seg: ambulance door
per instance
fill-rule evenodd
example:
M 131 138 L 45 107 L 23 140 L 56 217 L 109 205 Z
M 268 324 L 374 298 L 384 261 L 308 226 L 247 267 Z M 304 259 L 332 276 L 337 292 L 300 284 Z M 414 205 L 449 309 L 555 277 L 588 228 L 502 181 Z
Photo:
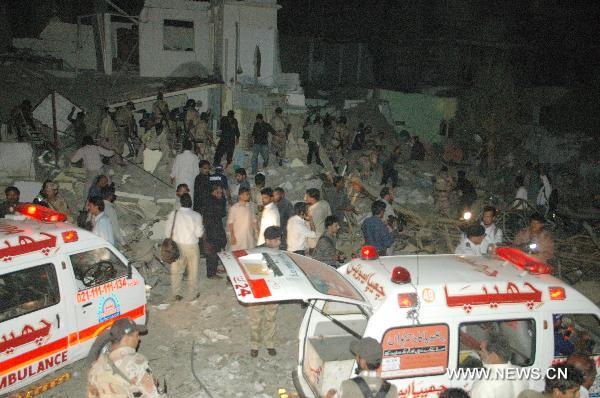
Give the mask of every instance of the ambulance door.
M 20 264 L 7 272 L 0 275 L 0 396 L 12 390 L 20 388 L 65 365 L 70 358 L 68 350 L 69 319 L 65 316 L 67 302 L 71 302 L 68 291 L 60 281 L 62 269 L 51 261 L 38 262 L 25 265 Z
M 76 286 L 76 291 L 74 299 L 78 333 L 77 355 L 81 357 L 86 356 L 95 338 L 111 325 L 118 318 L 128 316 L 140 323 L 144 321 L 137 318 L 145 316 L 145 296 L 144 285 L 134 278 L 127 279 L 128 270 L 127 265 L 110 247 L 95 247 L 75 253 L 70 253 L 68 257 L 73 271 L 73 276 Z
M 593 359 L 596 367 L 596 375 L 594 383 L 588 392 L 590 397 L 600 397 L 600 322 L 598 314 L 590 313 L 577 313 L 574 311 L 555 311 L 547 316 L 548 329 L 544 331 L 546 335 L 546 341 L 550 342 L 548 346 L 553 345 L 553 349 L 546 350 L 544 365 L 549 367 L 553 364 L 557 364 L 564 363 L 569 355 L 574 352 L 581 353 Z

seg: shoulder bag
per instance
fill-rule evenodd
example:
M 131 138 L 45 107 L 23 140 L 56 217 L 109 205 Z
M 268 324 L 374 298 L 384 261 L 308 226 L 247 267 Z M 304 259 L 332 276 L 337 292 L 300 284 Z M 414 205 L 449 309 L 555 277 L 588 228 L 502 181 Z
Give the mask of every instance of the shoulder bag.
M 161 245 L 160 252 L 160 257 L 163 262 L 170 264 L 174 262 L 179 259 L 180 255 L 178 247 L 175 241 L 173 241 L 173 232 L 175 224 L 178 211 L 176 209 L 174 216 L 173 222 L 171 230 L 169 237 L 164 239 Z

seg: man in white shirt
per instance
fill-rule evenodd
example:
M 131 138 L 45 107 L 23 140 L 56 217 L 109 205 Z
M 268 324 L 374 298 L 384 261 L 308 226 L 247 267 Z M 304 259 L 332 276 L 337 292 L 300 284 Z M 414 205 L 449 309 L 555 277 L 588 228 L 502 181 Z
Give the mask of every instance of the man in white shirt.
M 485 229 L 485 240 L 488 245 L 493 245 L 497 247 L 503 243 L 503 233 L 501 229 L 496 226 L 494 222 L 496 214 L 496 208 L 492 206 L 486 206 L 483 211 L 481 224 Z
M 315 247 L 319 237 L 325 232 L 325 218 L 330 215 L 332 215 L 331 209 L 328 202 L 324 200 L 320 200 L 320 191 L 315 188 L 311 188 L 306 191 L 306 201 L 309 205 L 308 214 L 311 218 L 315 226 L 316 238 L 314 239 L 309 239 L 309 248 L 313 249 Z
M 545 216 L 549 206 L 550 196 L 552 192 L 552 187 L 544 169 L 540 165 L 540 178 L 542 185 L 539 190 L 536 200 L 536 204 L 538 208 Z
M 471 398 L 513 398 L 517 396 L 529 386 L 527 380 L 515 378 L 511 379 L 498 377 L 492 377 L 475 380 L 471 390 Z M 518 368 L 510 363 L 510 359 L 512 351 L 509 340 L 504 335 L 495 333 L 490 333 L 487 338 L 481 342 L 480 356 L 484 367 L 495 373 L 495 369 L 501 369 Z
M 466 255 L 482 255 L 487 253 L 488 244 L 485 240 L 485 229 L 482 225 L 478 224 L 472 224 L 465 229 L 465 234 L 458 245 L 455 250 L 455 254 Z
M 293 252 L 298 254 L 305 255 L 308 245 L 308 238 L 316 238 L 315 226 L 312 220 L 307 213 L 308 207 L 305 202 L 297 202 L 294 206 L 294 216 L 290 217 L 287 223 L 287 251 Z
M 87 190 L 92 184 L 98 175 L 103 174 L 102 170 L 104 165 L 102 161 L 102 157 L 111 157 L 115 154 L 113 151 L 101 147 L 94 144 L 94 140 L 90 135 L 83 137 L 82 143 L 82 147 L 77 150 L 71 157 L 70 161 L 73 163 L 83 160 L 83 167 L 86 172 L 86 179 L 84 187 L 83 198 L 85 203 L 88 194 Z
M 114 236 L 112 226 L 108 217 L 104 212 L 104 202 L 102 198 L 97 196 L 93 196 L 88 199 L 86 206 L 87 211 L 91 216 L 92 225 L 93 227 L 92 232 L 107 241 L 114 246 Z
M 268 227 L 273 226 L 280 226 L 280 218 L 279 211 L 276 205 L 273 201 L 273 190 L 269 187 L 261 189 L 261 197 L 263 208 L 260 224 L 257 245 L 263 245 L 265 242 L 264 232 Z
M 515 196 L 515 200 L 513 205 L 516 210 L 523 210 L 527 208 L 524 202 L 527 202 L 528 198 L 528 193 L 525 185 L 523 176 L 517 176 L 515 180 L 515 185 L 517 189 Z
M 229 208 L 227 223 L 230 235 L 230 246 L 231 250 L 243 250 L 252 248 L 256 246 L 256 221 L 254 205 L 250 200 L 250 189 L 247 187 L 241 187 L 239 190 L 238 202 Z
M 169 215 L 165 227 L 166 236 L 171 236 L 177 245 L 180 253 L 180 258 L 171 264 L 171 276 L 172 294 L 175 301 L 179 301 L 183 299 L 181 291 L 181 283 L 185 270 L 187 269 L 188 286 L 187 297 L 188 301 L 193 301 L 199 296 L 198 289 L 198 270 L 200 255 L 198 241 L 204 234 L 203 220 L 200 214 L 192 210 L 192 200 L 190 194 L 186 193 L 181 196 L 180 201 L 181 209 L 172 211 Z
M 116 198 L 115 193 L 113 187 L 107 186 L 102 189 L 102 194 L 104 205 L 104 212 L 110 221 L 113 233 L 114 239 L 121 246 L 125 244 L 125 240 L 122 234 L 119 223 L 117 214 L 113 203 Z
M 383 187 L 380 193 L 380 197 L 379 201 L 383 202 L 386 206 L 384 211 L 383 220 L 386 224 L 390 216 L 396 217 L 392 204 L 394 197 L 392 190 L 388 187 Z
M 177 155 L 173 163 L 172 170 L 170 175 L 171 183 L 177 186 L 181 184 L 187 184 L 190 191 L 190 196 L 194 198 L 194 184 L 196 176 L 199 174 L 199 159 L 192 151 L 192 143 L 187 140 L 185 140 L 183 144 L 183 152 Z

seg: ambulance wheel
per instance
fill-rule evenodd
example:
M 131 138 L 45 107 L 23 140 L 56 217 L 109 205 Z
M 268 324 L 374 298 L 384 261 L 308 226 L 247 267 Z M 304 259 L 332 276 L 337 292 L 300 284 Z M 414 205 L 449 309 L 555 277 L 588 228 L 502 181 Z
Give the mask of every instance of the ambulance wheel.
M 99 283 L 103 283 L 116 277 L 117 273 L 112 262 L 108 261 L 100 261 L 93 264 L 83 273 L 82 282 L 85 287 L 90 287 L 95 285 Z
M 86 364 L 88 368 L 92 366 L 95 361 L 97 360 L 101 353 L 108 351 L 110 348 L 110 329 L 106 329 L 105 331 L 98 336 L 92 345 L 89 352 L 86 360 Z

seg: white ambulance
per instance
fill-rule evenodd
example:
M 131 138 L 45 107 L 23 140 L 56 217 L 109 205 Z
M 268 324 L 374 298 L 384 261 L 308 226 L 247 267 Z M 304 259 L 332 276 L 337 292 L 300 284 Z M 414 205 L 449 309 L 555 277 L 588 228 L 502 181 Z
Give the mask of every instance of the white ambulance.
M 0 220 L 0 396 L 19 389 L 75 361 L 86 357 L 97 336 L 109 328 L 116 319 L 128 316 L 143 325 L 146 320 L 146 300 L 144 280 L 121 253 L 110 244 L 90 232 L 62 222 L 65 215 L 37 205 L 25 204 L 16 208 L 22 215 Z
M 532 370 L 529 387 L 541 390 L 546 369 L 554 363 L 564 361 L 567 355 L 575 349 L 588 351 L 600 365 L 600 309 L 577 291 L 551 275 L 551 268 L 513 248 L 499 248 L 496 256 L 467 257 L 454 255 L 397 256 L 379 258 L 374 247 L 363 247 L 360 258 L 354 259 L 337 270 L 315 260 L 292 253 L 269 250 L 264 248 L 219 254 L 234 286 L 238 299 L 243 303 L 263 303 L 301 299 L 309 304 L 299 331 L 298 367 L 293 376 L 296 388 L 301 397 L 323 397 L 330 388 L 339 389 L 341 382 L 352 377 L 357 363 L 348 349 L 352 340 L 364 336 L 372 337 L 381 342 L 383 347 L 382 366 L 378 369 L 379 375 L 397 386 L 400 397 L 433 398 L 449 387 L 471 388 L 472 380 L 451 378 L 448 372 L 462 368 L 481 368 L 480 343 L 492 332 L 503 333 L 510 341 L 512 352 L 511 363 Z M 589 396 L 600 397 L 600 379 L 596 379 Z M 536 376 L 536 368 L 543 374 Z

